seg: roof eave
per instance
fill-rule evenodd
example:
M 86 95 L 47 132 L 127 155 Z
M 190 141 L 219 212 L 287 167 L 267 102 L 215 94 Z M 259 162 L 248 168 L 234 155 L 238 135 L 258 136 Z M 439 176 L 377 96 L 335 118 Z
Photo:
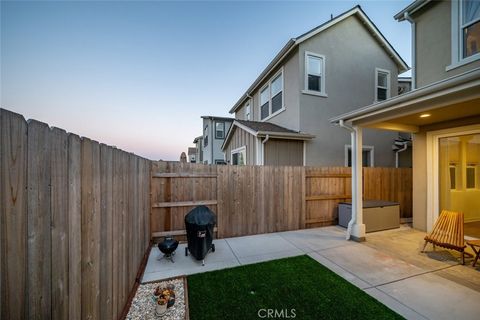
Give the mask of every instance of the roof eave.
M 412 14 L 417 11 L 430 2 L 432 1 L 430 0 L 416 0 L 405 8 L 395 15 L 394 14 L 394 19 L 395 19 L 400 22 L 405 20 L 405 13 Z

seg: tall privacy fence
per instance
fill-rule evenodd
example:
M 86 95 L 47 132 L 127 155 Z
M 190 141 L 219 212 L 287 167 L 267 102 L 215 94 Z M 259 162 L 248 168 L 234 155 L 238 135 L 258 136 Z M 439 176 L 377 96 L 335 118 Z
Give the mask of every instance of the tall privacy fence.
M 119 317 L 135 282 L 137 273 L 150 241 L 150 161 L 115 148 L 64 131 L 33 120 L 28 122 L 20 115 L 0 109 L 0 223 L 0 278 L 0 314 L 2 319 L 115 319 Z
M 196 205 L 205 205 L 217 213 L 217 234 L 218 238 L 292 230 L 336 224 L 338 217 L 337 210 L 339 202 L 351 200 L 351 169 L 344 167 L 303 167 L 281 166 L 240 166 L 208 165 L 158 161 L 152 163 L 151 202 L 151 229 L 153 238 L 169 234 L 178 235 L 184 234 L 184 215 Z M 408 168 L 363 168 L 364 199 L 396 201 L 400 203 L 400 218 L 412 218 L 412 170 Z

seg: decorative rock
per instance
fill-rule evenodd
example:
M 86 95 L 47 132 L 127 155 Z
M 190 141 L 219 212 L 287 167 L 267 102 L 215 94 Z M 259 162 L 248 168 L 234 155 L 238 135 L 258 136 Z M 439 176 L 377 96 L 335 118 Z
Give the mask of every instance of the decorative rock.
M 138 288 L 134 298 L 133 298 L 131 306 L 126 318 L 130 320 L 148 320 L 152 319 L 169 320 L 181 320 L 185 319 L 185 308 L 184 285 L 182 278 L 146 284 L 141 284 Z M 156 315 L 156 305 L 152 298 L 153 293 L 158 286 L 168 288 L 173 286 L 175 293 L 175 304 L 171 307 L 167 309 L 165 313 L 159 316 Z

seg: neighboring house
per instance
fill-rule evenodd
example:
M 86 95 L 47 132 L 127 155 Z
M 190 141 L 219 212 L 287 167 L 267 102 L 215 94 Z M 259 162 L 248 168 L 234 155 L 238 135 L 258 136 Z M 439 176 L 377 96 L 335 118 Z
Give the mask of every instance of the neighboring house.
M 430 231 L 440 212 L 445 209 L 465 213 L 465 235 L 480 238 L 480 20 L 480 1 L 415 1 L 394 17 L 399 21 L 410 21 L 412 29 L 413 66 L 412 71 L 412 91 L 379 103 L 360 108 L 352 112 L 335 117 L 330 121 L 336 124 L 346 123 L 353 127 L 354 132 L 352 136 L 355 158 L 352 176 L 354 182 L 352 186 L 354 219 L 351 230 L 352 237 L 359 239 L 365 238 L 361 200 L 362 190 L 360 161 L 359 157 L 362 143 L 362 131 L 371 127 L 411 133 L 413 138 L 413 228 Z
M 403 94 L 412 90 L 412 81 L 411 77 L 398 77 L 398 95 Z
M 196 163 L 197 148 L 189 147 L 188 150 L 188 158 L 190 163 Z
M 203 151 L 202 160 L 204 164 L 225 164 L 225 157 L 224 153 L 221 148 L 234 119 L 230 118 L 223 117 L 209 116 L 202 116 L 203 122 L 203 134 L 202 138 L 203 146 Z
M 328 119 L 340 113 L 353 110 L 360 105 L 384 100 L 398 94 L 397 81 L 398 74 L 408 70 L 407 65 L 358 5 L 357 6 L 296 38 L 289 40 L 283 48 L 231 109 L 229 113 L 235 113 L 235 121 L 229 134 L 238 138 L 227 140 L 223 147 L 227 162 L 232 162 L 232 154 L 244 149 L 246 153 L 245 157 L 247 165 L 259 165 L 271 163 L 315 165 L 327 166 L 348 164 L 350 153 L 349 134 L 340 128 L 331 126 Z M 398 137 L 397 133 L 383 133 L 372 129 L 365 132 L 365 166 L 395 166 L 395 154 L 392 150 L 393 141 Z M 281 135 L 269 133 L 266 141 L 264 135 L 255 133 L 255 122 L 249 125 L 246 121 L 260 122 L 278 126 L 275 132 L 289 130 L 289 135 Z M 295 157 L 291 157 L 292 150 L 301 151 Z M 274 153 L 278 158 L 271 158 Z
M 196 162 L 199 163 L 203 163 L 203 136 L 199 136 L 194 139 L 193 142 L 196 146 Z

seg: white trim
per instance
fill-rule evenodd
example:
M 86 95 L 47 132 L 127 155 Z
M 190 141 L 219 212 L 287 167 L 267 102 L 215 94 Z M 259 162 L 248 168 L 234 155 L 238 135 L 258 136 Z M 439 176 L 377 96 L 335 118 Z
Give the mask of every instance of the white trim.
M 463 28 L 478 22 L 480 19 L 474 20 L 467 24 L 463 24 L 462 19 L 462 0 L 452 0 L 451 3 L 451 64 L 446 67 L 445 70 L 449 71 L 475 61 L 480 60 L 480 52 L 464 58 L 463 55 L 464 45 L 463 32 Z
M 285 110 L 285 86 L 284 67 L 282 66 L 279 71 L 275 73 L 259 91 L 259 117 L 260 121 L 266 121 L 277 115 Z M 281 91 L 282 97 L 282 104 L 281 108 L 274 113 L 272 113 L 272 100 L 271 85 L 273 81 L 281 75 L 282 87 Z M 269 114 L 266 118 L 262 119 L 261 100 L 261 92 L 267 88 L 268 92 L 268 106 Z
M 304 90 L 302 90 L 302 93 L 316 95 L 324 97 L 328 97 L 327 96 L 325 88 L 326 80 L 326 59 L 325 55 L 320 54 L 308 51 L 304 51 Z M 308 57 L 310 56 L 316 58 L 321 59 L 321 68 L 322 68 L 320 76 L 320 85 L 321 83 L 320 91 L 310 90 L 308 88 L 308 76 L 309 72 L 308 67 Z
M 368 167 L 374 167 L 374 146 L 368 145 L 363 145 L 362 148 L 362 154 L 363 156 L 363 151 L 370 151 L 369 156 L 370 154 L 370 162 Z M 349 167 L 348 164 L 348 151 L 352 152 L 352 146 L 347 144 L 344 147 L 344 165 L 345 167 Z M 352 154 L 352 166 L 353 164 L 353 152 Z M 363 163 L 362 161 L 362 165 L 363 167 Z
M 374 102 L 378 102 L 388 100 L 391 96 L 391 74 L 390 70 L 383 69 L 379 68 L 375 68 L 375 87 L 374 98 Z M 379 73 L 383 73 L 387 75 L 387 83 L 386 87 L 379 87 L 387 90 L 386 95 L 386 99 L 384 100 L 378 100 L 378 87 L 379 89 L 378 81 L 378 77 Z
M 319 92 L 307 90 L 302 90 L 301 92 L 304 94 L 316 96 L 327 98 L 329 97 L 327 96 L 329 95 L 325 94 Z
M 480 125 L 469 125 L 471 126 L 458 127 L 435 131 L 427 132 L 427 164 L 426 162 L 427 173 L 427 232 L 432 230 L 434 222 L 439 214 L 439 170 L 438 161 L 439 163 L 439 155 L 438 144 L 440 138 L 471 134 L 480 134 Z
M 247 165 L 247 152 L 245 144 L 244 146 L 231 150 L 231 157 L 230 164 L 233 165 L 233 154 L 240 153 L 243 151 L 245 151 L 245 160 L 244 158 L 245 164 L 243 165 Z
M 265 118 L 260 121 L 264 122 L 276 116 L 282 112 L 286 110 L 286 109 L 287 108 L 283 107 L 282 108 L 275 112 L 276 113 L 271 114 Z

